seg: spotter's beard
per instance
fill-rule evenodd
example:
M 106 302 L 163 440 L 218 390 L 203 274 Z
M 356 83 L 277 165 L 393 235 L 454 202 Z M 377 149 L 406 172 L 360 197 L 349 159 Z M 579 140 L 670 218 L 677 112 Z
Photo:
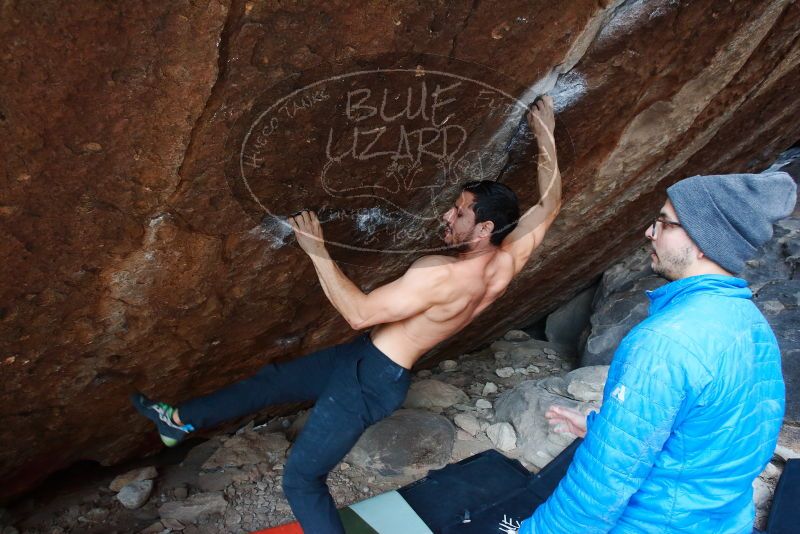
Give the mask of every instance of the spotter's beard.
M 683 278 L 687 269 L 691 264 L 691 256 L 693 253 L 692 247 L 686 247 L 672 254 L 659 254 L 655 251 L 656 258 L 652 261 L 651 265 L 653 272 L 661 276 L 669 281 L 674 281 Z

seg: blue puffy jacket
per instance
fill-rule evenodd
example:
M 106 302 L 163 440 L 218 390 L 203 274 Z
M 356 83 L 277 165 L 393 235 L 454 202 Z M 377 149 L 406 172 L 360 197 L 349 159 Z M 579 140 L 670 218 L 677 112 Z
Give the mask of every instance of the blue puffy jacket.
M 727 276 L 703 275 L 675 281 L 647 294 L 651 300 L 649 317 L 633 329 L 619 345 L 610 368 L 601 411 L 588 417 L 588 431 L 557 491 L 520 527 L 519 534 L 634 532 L 751 533 L 753 522 L 752 482 L 772 457 L 784 413 L 785 395 L 778 344 L 768 323 L 750 299 L 752 294 L 744 280 Z

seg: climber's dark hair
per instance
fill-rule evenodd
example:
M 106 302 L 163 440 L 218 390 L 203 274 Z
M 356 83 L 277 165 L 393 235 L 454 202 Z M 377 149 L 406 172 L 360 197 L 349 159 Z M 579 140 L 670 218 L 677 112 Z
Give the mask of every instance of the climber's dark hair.
M 508 234 L 512 232 L 516 226 L 519 218 L 519 208 L 517 196 L 508 186 L 491 180 L 469 181 L 461 189 L 475 195 L 475 202 L 472 207 L 475 217 L 476 224 L 487 221 L 493 222 L 494 227 L 490 240 L 491 244 L 498 246 Z

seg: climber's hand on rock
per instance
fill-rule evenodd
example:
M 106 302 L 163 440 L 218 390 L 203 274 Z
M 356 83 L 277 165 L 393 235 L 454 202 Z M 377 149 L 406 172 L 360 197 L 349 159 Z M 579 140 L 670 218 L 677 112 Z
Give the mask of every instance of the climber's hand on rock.
M 558 433 L 564 433 L 569 432 L 581 438 L 585 436 L 587 430 L 586 415 L 576 409 L 563 406 L 553 405 L 546 411 L 545 416 L 551 426 L 554 426 L 553 430 Z
M 553 100 L 549 95 L 543 95 L 535 100 L 531 106 L 527 114 L 528 123 L 540 144 L 547 142 L 548 144 L 552 143 L 554 139 L 553 134 L 555 121 L 554 117 Z
M 291 225 L 293 229 L 298 243 L 305 252 L 310 255 L 321 255 L 326 253 L 323 234 L 320 223 L 315 213 L 309 210 L 301 210 L 303 211 L 289 217 L 288 221 Z

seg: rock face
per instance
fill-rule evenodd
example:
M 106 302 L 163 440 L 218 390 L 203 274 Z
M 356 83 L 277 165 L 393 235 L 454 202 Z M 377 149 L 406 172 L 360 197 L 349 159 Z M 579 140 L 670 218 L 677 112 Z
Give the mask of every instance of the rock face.
M 545 331 L 548 341 L 570 346 L 574 349 L 578 348 L 580 337 L 584 329 L 589 323 L 594 295 L 597 287 L 593 286 L 582 291 L 547 317 Z
M 754 288 L 754 301 L 771 325 L 781 348 L 783 373 L 786 386 L 786 406 L 785 421 L 788 425 L 787 432 L 783 432 L 781 441 L 800 451 L 800 438 L 797 433 L 800 425 L 800 273 L 797 269 L 800 244 L 800 210 L 797 210 L 792 218 L 786 219 L 776 225 L 774 238 L 765 248 L 765 253 L 752 265 L 748 267 L 745 278 L 750 274 L 757 284 Z M 785 279 L 779 278 L 774 274 L 765 274 L 762 270 L 771 270 L 782 267 L 786 269 L 791 278 Z M 790 439 L 783 439 L 784 435 Z
M 0 212 L 0 418 L 0 500 L 25 490 L 49 473 L 81 459 L 112 463 L 152 450 L 158 444 L 148 423 L 134 415 L 126 400 L 132 386 L 172 403 L 206 392 L 245 376 L 275 358 L 291 358 L 353 336 L 318 287 L 312 266 L 290 240 L 278 217 L 311 206 L 324 215 L 326 237 L 340 244 L 331 251 L 365 291 L 399 275 L 419 251 L 440 245 L 431 230 L 463 180 L 494 177 L 514 187 L 526 208 L 538 199 L 531 162 L 537 150 L 526 127 L 518 127 L 524 105 L 540 92 L 551 91 L 558 105 L 558 140 L 565 185 L 565 206 L 541 251 L 502 298 L 472 328 L 428 355 L 442 360 L 496 337 L 513 325 L 556 308 L 639 242 L 646 222 L 661 202 L 665 187 L 690 173 L 757 170 L 800 136 L 797 56 L 800 3 L 782 0 L 498 2 L 460 3 L 377 2 L 350 7 L 229 0 L 117 3 L 45 1 L 4 4 L 0 21 L 0 157 L 5 167 Z M 381 109 L 383 89 L 399 88 Z M 392 131 L 378 142 L 381 126 Z
M 610 364 L 617 347 L 626 334 L 637 324 L 647 317 L 649 308 L 649 299 L 644 291 L 656 289 L 668 282 L 655 274 L 647 274 L 644 270 L 642 278 L 631 280 L 629 284 L 624 285 L 621 290 L 610 293 L 605 299 L 600 301 L 597 308 L 591 316 L 590 320 L 591 330 L 580 359 L 581 366 L 602 365 Z M 635 256 L 650 256 L 645 249 L 640 249 Z

